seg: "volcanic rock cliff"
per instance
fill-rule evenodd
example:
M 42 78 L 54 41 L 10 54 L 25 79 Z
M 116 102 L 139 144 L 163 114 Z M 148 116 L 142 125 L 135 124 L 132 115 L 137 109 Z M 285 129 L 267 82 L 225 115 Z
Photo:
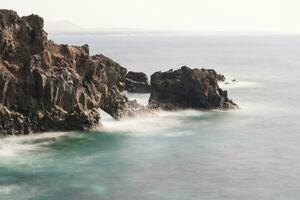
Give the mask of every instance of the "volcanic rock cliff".
M 0 136 L 27 134 L 34 132 L 52 131 L 86 130 L 94 129 L 101 126 L 99 110 L 100 108 L 110 114 L 113 118 L 118 119 L 159 108 L 171 110 L 180 108 L 211 109 L 222 109 L 237 108 L 236 104 L 228 98 L 227 92 L 219 88 L 218 81 L 224 81 L 225 77 L 210 69 L 191 69 L 187 67 L 183 67 L 175 71 L 171 70 L 167 72 L 156 72 L 151 77 L 151 85 L 149 86 L 147 76 L 143 73 L 137 73 L 131 72 L 127 74 L 127 69 L 103 55 L 89 56 L 89 45 L 75 46 L 57 44 L 47 39 L 47 34 L 43 29 L 43 19 L 36 15 L 19 17 L 16 12 L 9 10 L 0 10 Z M 131 101 L 121 92 L 125 89 L 132 92 L 150 92 L 149 107 L 142 106 L 135 101 Z
M 0 135 L 25 134 L 32 132 L 55 130 L 89 130 L 100 126 L 100 117 L 97 108 L 101 108 L 112 116 L 117 119 L 127 114 L 127 109 L 129 106 L 127 97 L 121 94 L 124 89 L 125 78 L 127 70 L 112 60 L 102 55 L 98 55 L 90 56 L 88 45 L 80 46 L 73 46 L 57 44 L 47 39 L 47 34 L 43 29 L 43 19 L 36 15 L 32 15 L 23 17 L 19 17 L 16 12 L 9 10 L 0 10 Z
M 217 73 L 212 69 L 197 69 L 199 68 L 192 69 L 184 66 L 179 69 L 174 71 L 170 70 L 166 72 L 157 72 L 151 75 L 151 90 L 149 102 L 150 106 L 156 108 L 160 108 L 168 110 L 192 108 L 193 109 L 233 109 L 239 107 L 232 100 L 228 98 L 227 91 L 222 90 L 218 85 L 218 81 L 224 81 L 225 77 L 222 75 Z

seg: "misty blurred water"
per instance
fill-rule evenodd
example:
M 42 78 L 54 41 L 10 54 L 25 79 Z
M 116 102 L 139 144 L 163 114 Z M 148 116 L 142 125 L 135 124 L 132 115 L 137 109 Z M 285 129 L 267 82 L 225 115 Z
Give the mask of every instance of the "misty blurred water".
M 50 38 L 56 42 L 74 44 L 89 44 L 91 53 L 101 53 L 117 61 L 123 66 L 131 70 L 143 71 L 150 75 L 154 71 L 184 66 L 213 68 L 227 76 L 229 81 L 236 78 L 237 82 L 221 86 L 229 91 L 229 95 L 241 106 L 240 110 L 224 112 L 218 111 L 204 112 L 192 110 L 173 112 L 160 112 L 153 115 L 145 115 L 133 119 L 114 121 L 108 116 L 102 114 L 103 131 L 89 134 L 79 132 L 73 133 L 51 133 L 22 137 L 15 137 L 0 139 L 0 200 L 55 200 L 59 199 L 120 200 L 144 199 L 157 200 L 240 199 L 300 199 L 300 127 L 299 123 L 300 113 L 299 69 L 300 65 L 300 36 L 262 35 L 221 35 L 149 34 L 130 34 L 50 35 Z M 147 102 L 147 95 L 130 95 L 143 102 Z

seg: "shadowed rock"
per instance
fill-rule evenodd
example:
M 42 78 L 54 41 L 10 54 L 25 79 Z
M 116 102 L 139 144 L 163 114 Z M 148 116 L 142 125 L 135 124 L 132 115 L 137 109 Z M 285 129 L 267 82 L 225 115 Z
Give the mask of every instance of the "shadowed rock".
M 223 91 L 218 84 L 218 80 L 224 80 L 224 76 L 217 74 L 214 70 L 208 69 L 191 69 L 185 66 L 175 71 L 171 70 L 166 72 L 158 72 L 154 73 L 151 77 L 151 93 L 150 97 L 149 102 L 150 107 L 166 109 L 168 110 L 189 108 L 200 109 L 226 109 L 237 108 L 237 105 L 233 101 L 228 98 L 227 91 Z
M 150 87 L 147 76 L 145 73 L 141 72 L 133 72 L 131 71 L 126 75 L 125 88 L 128 92 L 135 93 L 149 93 L 150 91 Z

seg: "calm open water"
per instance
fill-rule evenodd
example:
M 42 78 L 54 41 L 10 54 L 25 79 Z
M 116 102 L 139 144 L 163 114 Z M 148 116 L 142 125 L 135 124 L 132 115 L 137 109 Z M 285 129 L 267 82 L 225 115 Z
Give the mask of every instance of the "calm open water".
M 101 132 L 87 133 L 80 132 L 62 133 L 50 133 L 21 137 L 12 137 L 0 139 L 0 200 L 124 200 L 143 199 L 147 200 L 252 199 L 300 199 L 300 36 L 260 35 L 218 35 L 172 34 L 140 34 L 49 35 L 51 39 L 57 42 L 76 44 L 90 43 L 91 53 L 102 53 L 112 58 L 128 69 L 150 73 L 159 70 L 166 70 L 170 68 L 178 68 L 182 65 L 193 67 L 211 67 L 233 79 L 237 79 L 237 82 L 222 86 L 228 90 L 230 96 L 241 106 L 240 110 L 224 112 L 219 111 L 203 112 L 192 110 L 173 112 L 162 112 L 117 122 L 103 113 L 102 120 L 105 129 Z M 147 102 L 147 95 L 130 95 L 143 103 Z

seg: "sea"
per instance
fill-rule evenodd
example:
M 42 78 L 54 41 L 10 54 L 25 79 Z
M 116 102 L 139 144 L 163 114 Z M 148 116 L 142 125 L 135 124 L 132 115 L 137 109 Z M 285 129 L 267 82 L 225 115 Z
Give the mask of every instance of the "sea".
M 227 77 L 227 83 L 220 83 L 221 88 L 228 90 L 229 96 L 240 106 L 238 110 L 222 111 L 218 110 L 208 111 L 186 110 L 170 112 L 162 111 L 117 121 L 101 111 L 103 129 L 91 132 L 52 132 L 25 136 L 0 138 L 0 200 L 192 200 L 300 200 L 300 40 L 300 35 L 260 34 L 212 34 L 168 32 L 107 32 L 96 33 L 49 34 L 49 38 L 58 43 L 78 45 L 89 44 L 91 54 L 103 54 L 111 58 L 129 70 L 146 72 L 149 77 L 153 72 L 179 68 L 184 65 L 193 68 L 212 68 Z M 128 94 L 131 99 L 136 99 L 143 104 L 147 104 L 148 94 Z

